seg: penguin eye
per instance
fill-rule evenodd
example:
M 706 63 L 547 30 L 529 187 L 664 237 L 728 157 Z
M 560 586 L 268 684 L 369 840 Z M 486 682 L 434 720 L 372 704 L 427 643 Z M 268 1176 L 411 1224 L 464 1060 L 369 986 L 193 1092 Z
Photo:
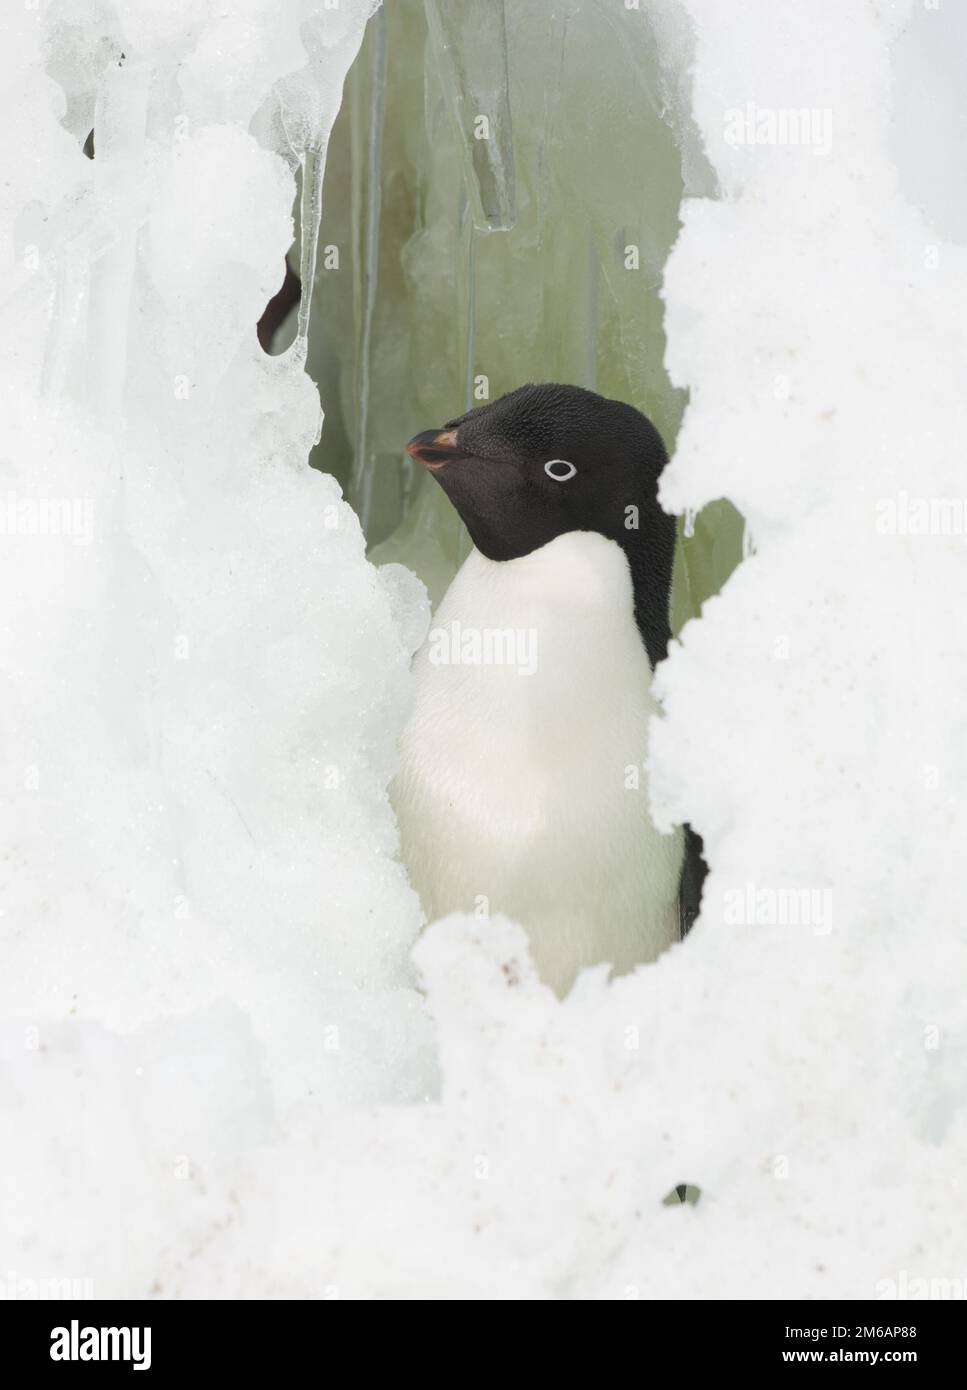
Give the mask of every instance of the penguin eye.
M 577 471 L 576 467 L 568 461 L 561 459 L 551 459 L 544 464 L 544 472 L 555 481 L 560 482 L 568 481 L 576 475 Z

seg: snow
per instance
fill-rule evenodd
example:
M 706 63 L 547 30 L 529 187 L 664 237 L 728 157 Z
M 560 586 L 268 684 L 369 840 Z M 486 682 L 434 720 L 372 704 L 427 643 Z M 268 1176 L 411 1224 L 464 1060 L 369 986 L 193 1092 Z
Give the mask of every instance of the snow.
M 6 14 L 0 243 L 4 246 L 0 587 L 3 596 L 0 983 L 0 1292 L 28 1296 L 41 1280 L 89 1279 L 98 1297 L 885 1297 L 917 1278 L 963 1278 L 965 958 L 957 877 L 966 766 L 960 707 L 967 651 L 952 605 L 963 563 L 964 535 L 883 534 L 877 508 L 904 489 L 928 499 L 962 494 L 964 253 L 951 196 L 914 180 L 896 141 L 892 56 L 917 69 L 917 32 L 947 10 L 910 20 L 912 5 L 693 1 L 652 7 L 680 92 L 693 48 L 692 112 L 721 194 L 683 204 L 683 229 L 665 273 L 669 371 L 692 396 L 663 495 L 676 511 L 728 496 L 748 518 L 756 549 L 674 649 L 659 678 L 667 714 L 654 731 L 655 815 L 665 824 L 687 817 L 704 836 L 712 869 L 701 920 L 686 944 L 620 981 L 588 971 L 563 1002 L 538 982 L 513 922 L 449 918 L 420 935 L 419 906 L 395 858 L 398 837 L 386 795 L 428 608 L 421 584 L 398 564 L 377 570 L 334 480 L 305 467 L 321 421 L 302 341 L 274 359 L 257 347 L 254 319 L 281 280 L 299 168 L 309 192 L 370 7 L 256 0 L 117 3 L 115 20 L 82 0 Z M 729 142 L 727 112 L 747 106 L 832 111 L 829 149 Z M 662 1202 L 681 1181 L 702 1189 L 697 1206 Z M 489 171 L 505 208 L 502 162 Z M 80 153 L 95 123 L 97 159 Z

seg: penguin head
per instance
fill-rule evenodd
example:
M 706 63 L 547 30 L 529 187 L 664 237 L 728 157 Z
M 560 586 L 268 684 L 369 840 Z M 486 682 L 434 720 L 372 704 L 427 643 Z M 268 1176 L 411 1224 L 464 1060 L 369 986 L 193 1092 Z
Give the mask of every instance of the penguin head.
M 573 385 L 527 385 L 446 423 L 442 428 L 422 432 L 407 444 L 408 452 L 423 463 L 442 487 L 463 520 L 477 549 L 493 561 L 521 558 L 569 531 L 598 531 L 630 551 L 639 548 L 660 517 L 664 533 L 675 524 L 657 505 L 657 482 L 668 456 L 652 423 L 633 407 Z

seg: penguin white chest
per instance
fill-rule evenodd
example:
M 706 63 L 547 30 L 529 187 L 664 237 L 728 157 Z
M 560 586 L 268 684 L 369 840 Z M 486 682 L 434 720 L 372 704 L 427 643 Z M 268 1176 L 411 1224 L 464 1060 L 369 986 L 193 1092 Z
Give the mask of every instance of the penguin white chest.
M 401 766 L 392 794 L 399 818 L 403 857 L 430 921 L 452 911 L 503 912 L 524 926 L 542 979 L 563 992 L 583 966 L 609 960 L 619 972 L 654 957 L 678 936 L 677 895 L 683 850 L 681 832 L 660 835 L 649 818 L 645 769 L 649 719 L 657 711 L 651 692 L 651 668 L 635 621 L 632 582 L 626 557 L 618 545 L 595 532 L 570 532 L 520 559 L 493 563 L 474 550 L 449 588 L 415 664 L 416 702 L 401 742 Z

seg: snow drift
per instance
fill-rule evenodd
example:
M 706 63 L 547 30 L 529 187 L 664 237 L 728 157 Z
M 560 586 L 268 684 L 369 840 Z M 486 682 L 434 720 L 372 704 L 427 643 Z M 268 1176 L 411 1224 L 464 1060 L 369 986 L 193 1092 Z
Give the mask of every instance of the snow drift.
M 962 474 L 965 250 L 905 196 L 891 85 L 897 54 L 915 70 L 925 25 L 955 22 L 905 5 L 642 3 L 685 98 L 694 51 L 692 109 L 721 197 L 689 200 L 665 280 L 670 374 L 692 394 L 664 497 L 678 511 L 727 495 L 748 516 L 755 549 L 660 672 L 667 717 L 655 729 L 656 816 L 690 819 L 705 836 L 712 869 L 701 920 L 687 944 L 624 980 L 589 971 L 563 1003 L 537 982 L 514 923 L 449 919 L 418 938 L 419 908 L 400 868 L 386 791 L 408 696 L 408 660 L 427 623 L 423 589 L 405 570 L 368 565 L 358 523 L 332 480 L 306 467 L 321 421 L 301 334 L 280 358 L 261 353 L 253 324 L 281 280 L 298 180 L 306 267 L 327 140 L 370 7 L 356 2 L 57 1 L 5 15 L 2 202 L 3 772 L 0 1292 L 26 1298 L 73 1279 L 97 1296 L 888 1297 L 967 1276 L 963 1237 L 965 957 L 956 870 L 962 831 L 964 638 L 946 615 L 964 563 L 964 535 L 908 525 L 909 499 L 956 499 Z M 780 110 L 817 111 L 816 140 L 779 141 Z M 701 1187 L 697 1207 L 662 1204 L 680 1181 Z

